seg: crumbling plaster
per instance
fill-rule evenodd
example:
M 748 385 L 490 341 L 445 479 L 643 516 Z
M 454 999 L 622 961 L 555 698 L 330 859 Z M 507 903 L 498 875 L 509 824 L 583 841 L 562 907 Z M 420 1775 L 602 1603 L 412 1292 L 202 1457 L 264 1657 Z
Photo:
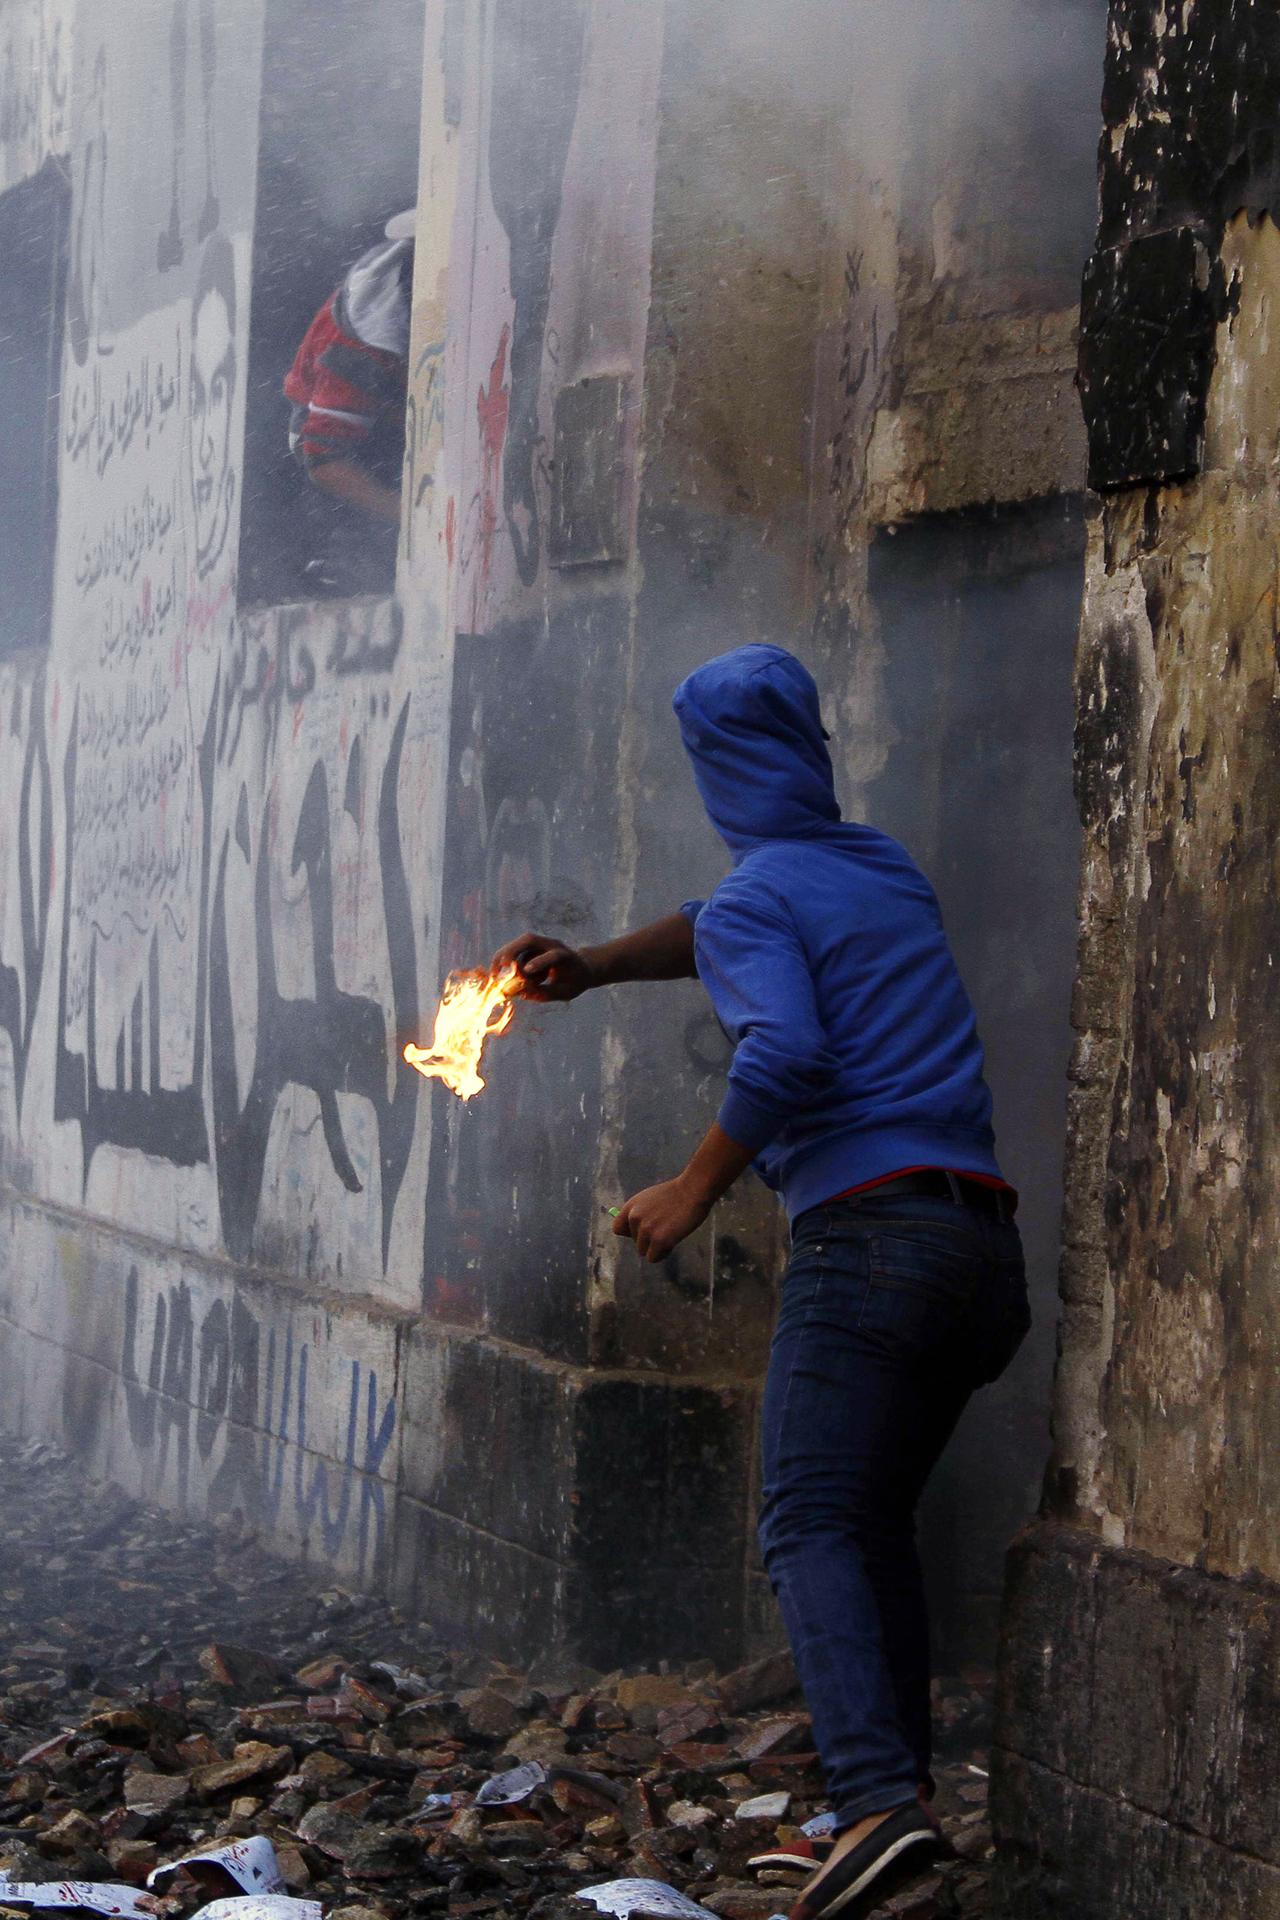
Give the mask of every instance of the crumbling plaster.
M 1280 1345 L 1273 1310 L 1277 1128 L 1270 1048 L 1276 945 L 1274 850 L 1278 809 L 1276 433 L 1270 339 L 1280 282 L 1280 235 L 1268 219 L 1252 227 L 1242 214 L 1227 228 L 1222 264 L 1238 296 L 1218 331 L 1207 413 L 1206 472 L 1186 486 L 1117 497 L 1093 523 L 1079 678 L 1078 785 L 1086 831 L 1071 1107 L 1063 1325 L 1056 1450 L 1050 1481 L 1060 1512 L 1088 1518 L 1111 1540 L 1225 1572 L 1280 1574 L 1280 1530 L 1264 1484 L 1280 1421 Z

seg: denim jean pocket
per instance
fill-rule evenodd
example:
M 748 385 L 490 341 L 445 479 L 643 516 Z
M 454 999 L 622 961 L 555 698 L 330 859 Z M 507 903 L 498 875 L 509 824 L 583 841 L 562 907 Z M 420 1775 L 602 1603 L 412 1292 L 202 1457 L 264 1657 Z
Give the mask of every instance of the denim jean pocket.
M 990 1384 L 1002 1375 L 1019 1350 L 1031 1327 L 1031 1314 L 1024 1270 L 1019 1263 L 1017 1268 L 1003 1265 L 992 1272 L 990 1286 L 981 1297 L 982 1310 L 977 1330 L 976 1378 L 979 1384 Z
M 890 1353 L 915 1363 L 932 1365 L 953 1357 L 958 1375 L 971 1372 L 970 1351 L 974 1335 L 975 1300 L 990 1272 L 989 1260 L 971 1238 L 953 1233 L 932 1233 L 927 1226 L 906 1236 L 877 1235 L 870 1244 L 869 1281 L 859 1328 L 864 1338 Z
M 870 1242 L 871 1277 L 889 1286 L 900 1286 L 942 1297 L 970 1297 L 990 1265 L 981 1248 L 961 1237 L 927 1225 L 907 1235 L 877 1233 Z

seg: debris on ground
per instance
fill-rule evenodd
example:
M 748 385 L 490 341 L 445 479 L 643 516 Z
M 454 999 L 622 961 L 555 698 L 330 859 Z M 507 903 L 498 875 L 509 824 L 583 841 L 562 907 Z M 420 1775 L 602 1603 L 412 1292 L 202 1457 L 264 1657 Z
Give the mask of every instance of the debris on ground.
M 273 1560 L 235 1526 L 205 1528 L 87 1482 L 80 1467 L 48 1445 L 0 1440 L 9 1550 L 0 1593 L 0 1918 L 74 1909 L 129 1920 L 472 1920 L 515 1913 L 536 1920 L 591 1920 L 592 1914 L 759 1920 L 788 1911 L 808 1870 L 803 1864 L 749 1867 L 762 1854 L 807 1858 L 826 1809 L 821 1772 L 789 1659 L 775 1654 L 719 1677 L 707 1661 L 653 1673 L 600 1674 L 551 1656 L 526 1673 L 454 1647 L 383 1600 L 316 1585 L 313 1572 Z M 882 1910 L 908 1920 L 978 1920 L 987 1913 L 986 1678 L 973 1673 L 936 1686 L 940 1748 L 938 1807 L 959 1858 Z

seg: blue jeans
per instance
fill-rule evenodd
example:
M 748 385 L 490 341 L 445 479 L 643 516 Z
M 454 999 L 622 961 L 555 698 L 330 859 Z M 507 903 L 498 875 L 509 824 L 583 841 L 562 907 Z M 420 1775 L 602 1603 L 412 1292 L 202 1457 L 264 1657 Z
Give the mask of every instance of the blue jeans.
M 839 1827 L 911 1801 L 931 1773 L 928 1621 L 915 1539 L 915 1510 L 921 1491 L 974 1389 L 1001 1374 L 1029 1329 L 1029 1312 L 1020 1236 L 1014 1223 L 945 1197 L 873 1194 L 812 1209 L 796 1221 L 763 1405 L 764 1496 L 759 1532 L 766 1566 L 783 1614 Z

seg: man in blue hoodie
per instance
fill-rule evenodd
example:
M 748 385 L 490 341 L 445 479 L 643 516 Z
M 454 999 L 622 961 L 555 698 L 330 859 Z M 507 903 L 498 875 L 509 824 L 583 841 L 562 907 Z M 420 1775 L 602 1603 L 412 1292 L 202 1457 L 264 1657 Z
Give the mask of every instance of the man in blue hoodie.
M 904 850 L 882 832 L 840 818 L 815 684 L 806 669 L 781 647 L 749 644 L 705 664 L 679 686 L 673 702 L 701 798 L 735 863 L 711 897 L 619 940 L 578 952 L 533 933 L 508 943 L 494 961 L 520 965 L 527 998 L 553 1000 L 624 980 L 700 977 L 735 1048 L 719 1116 L 681 1173 L 626 1200 L 614 1225 L 651 1263 L 664 1259 L 751 1163 L 786 1204 L 793 1239 L 763 1402 L 764 1482 L 760 1540 L 811 1713 L 835 1813 L 837 1840 L 792 1911 L 796 1920 L 865 1915 L 931 1865 L 946 1846 L 927 1804 L 932 1791 L 928 1627 L 913 1525 L 918 1496 L 973 1390 L 1003 1372 L 1030 1323 L 1015 1198 L 999 1171 L 974 1013 L 948 947 L 934 891 Z

